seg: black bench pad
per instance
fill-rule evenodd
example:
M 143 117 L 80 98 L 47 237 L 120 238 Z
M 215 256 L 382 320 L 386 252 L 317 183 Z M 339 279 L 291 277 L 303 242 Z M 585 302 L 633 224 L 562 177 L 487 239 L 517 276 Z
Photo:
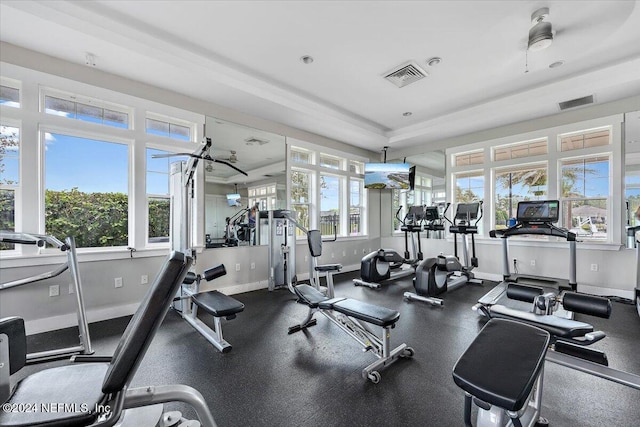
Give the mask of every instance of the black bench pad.
M 587 323 L 574 320 L 561 318 L 553 315 L 542 315 L 509 308 L 502 305 L 497 304 L 490 307 L 490 313 L 491 317 L 516 320 L 530 325 L 539 327 L 547 331 L 555 337 L 564 338 L 572 338 L 581 337 L 588 333 L 593 332 L 593 326 Z
M 315 266 L 315 270 L 319 272 L 338 271 L 342 271 L 340 270 L 344 267 L 340 264 L 327 264 L 323 265 Z
M 193 302 L 200 308 L 209 314 L 215 317 L 223 317 L 235 314 L 244 310 L 244 304 L 237 300 L 218 291 L 214 290 L 213 291 L 203 292 L 192 296 Z
M 395 324 L 399 318 L 399 313 L 398 311 L 348 298 L 329 298 L 313 287 L 306 284 L 301 284 L 294 288 L 301 302 L 312 308 L 319 308 L 325 310 L 334 310 L 354 318 L 383 327 L 386 327 Z
M 329 299 L 328 297 L 327 297 L 315 288 L 309 285 L 305 284 L 302 284 L 295 286 L 294 290 L 299 298 L 299 302 L 303 303 L 307 305 L 312 308 L 318 308 L 318 304 Z
M 385 327 L 391 326 L 398 321 L 400 314 L 398 311 L 384 307 L 371 304 L 353 299 L 344 299 L 334 303 L 332 308 L 336 311 L 346 315 L 378 326 Z
M 462 389 L 483 401 L 510 411 L 518 411 L 524 406 L 544 363 L 544 359 L 550 339 L 549 333 L 539 328 L 515 321 L 502 319 L 491 319 L 483 328 L 455 365 L 453 372 L 454 382 Z

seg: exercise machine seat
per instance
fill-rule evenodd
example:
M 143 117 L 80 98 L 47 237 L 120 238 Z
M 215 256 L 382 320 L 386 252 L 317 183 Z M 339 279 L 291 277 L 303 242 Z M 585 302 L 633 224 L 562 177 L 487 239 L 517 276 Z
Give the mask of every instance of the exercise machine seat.
M 313 287 L 309 285 L 305 284 L 301 284 L 294 287 L 294 289 L 299 298 L 299 302 L 303 303 L 307 305 L 312 308 L 318 308 L 319 303 L 330 299 Z
M 547 331 L 555 337 L 569 339 L 583 336 L 588 333 L 593 332 L 593 326 L 587 323 L 574 320 L 566 319 L 553 315 L 542 315 L 509 308 L 502 305 L 497 304 L 490 307 L 489 311 L 492 318 L 511 319 L 526 323 L 530 325 L 539 327 Z
M 525 405 L 543 365 L 550 338 L 549 333 L 539 328 L 514 321 L 502 319 L 491 319 L 483 328 L 457 362 L 453 371 L 454 382 L 466 392 L 491 405 L 495 405 L 509 411 L 518 411 Z
M 343 266 L 340 264 L 323 264 L 325 265 L 321 265 L 315 266 L 315 270 L 319 272 L 342 271 L 341 270 Z
M 382 327 L 387 327 L 393 325 L 398 321 L 400 314 L 398 311 L 384 307 L 371 304 L 353 299 L 344 299 L 333 304 L 333 309 L 348 316 Z
M 18 384 L 10 402 L 18 408 L 28 408 L 34 410 L 19 412 L 1 411 L 0 416 L 0 424 L 4 427 L 23 427 L 44 424 L 48 426 L 84 426 L 91 423 L 95 417 L 95 408 L 101 403 L 104 396 L 101 390 L 101 386 L 108 368 L 108 364 L 98 363 L 81 364 L 58 367 L 38 372 L 27 377 Z M 64 413 L 62 407 L 69 408 L 72 412 Z M 45 409 L 48 404 L 55 405 L 49 410 Z
M 200 308 L 209 314 L 215 317 L 222 317 L 231 316 L 244 310 L 244 304 L 234 298 L 215 290 L 206 292 L 199 293 L 192 296 L 193 302 Z

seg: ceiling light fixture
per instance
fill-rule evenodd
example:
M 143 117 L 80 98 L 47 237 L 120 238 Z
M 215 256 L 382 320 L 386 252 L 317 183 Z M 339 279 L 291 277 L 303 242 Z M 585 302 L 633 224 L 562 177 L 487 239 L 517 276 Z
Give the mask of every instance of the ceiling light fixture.
M 537 10 L 531 15 L 531 22 L 532 26 L 529 31 L 528 50 L 535 52 L 545 49 L 551 45 L 553 38 L 552 26 L 550 22 L 546 22 L 545 20 L 549 15 L 549 8 L 544 7 Z
M 408 117 L 412 115 L 412 112 L 405 112 L 404 111 L 403 116 Z
M 565 61 L 562 60 L 554 62 L 549 65 L 549 68 L 556 68 L 561 66 L 565 63 L 563 62 Z
M 305 55 L 300 58 L 300 60 L 305 64 L 310 64 L 314 62 L 314 58 L 312 56 L 308 55 Z
M 432 57 L 426 61 L 427 65 L 431 67 L 438 65 L 442 62 L 442 58 L 438 57 Z

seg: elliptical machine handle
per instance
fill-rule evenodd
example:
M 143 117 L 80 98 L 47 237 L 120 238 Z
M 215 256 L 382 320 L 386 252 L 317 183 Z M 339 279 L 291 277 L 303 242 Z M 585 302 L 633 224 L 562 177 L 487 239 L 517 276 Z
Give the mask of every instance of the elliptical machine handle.
M 474 224 L 474 226 L 477 226 L 478 222 L 482 219 L 483 215 L 483 201 L 481 200 L 482 201 L 478 201 L 479 205 L 479 212 L 480 214 L 476 220 Z

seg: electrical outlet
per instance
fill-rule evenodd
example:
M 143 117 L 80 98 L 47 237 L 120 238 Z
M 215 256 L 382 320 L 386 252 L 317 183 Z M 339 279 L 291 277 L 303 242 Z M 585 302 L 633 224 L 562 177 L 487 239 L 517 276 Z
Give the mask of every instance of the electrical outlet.
M 366 254 L 367 253 L 365 248 L 363 248 L 362 251 L 363 254 Z
M 530 262 L 532 267 L 535 267 L 536 263 L 536 260 L 531 260 L 531 262 Z
M 597 272 L 598 270 L 598 264 L 594 263 L 595 264 L 591 264 L 591 266 L 590 270 L 594 272 Z
M 115 278 L 114 281 L 115 288 L 121 288 L 123 285 L 123 281 L 122 277 L 117 277 L 119 278 Z
M 306 262 L 308 262 L 308 257 L 309 256 L 305 255 L 304 260 Z
M 251 262 L 250 266 L 251 270 L 254 270 L 255 268 L 255 262 Z
M 357 249 L 354 249 L 354 255 L 357 255 Z
M 240 263 L 236 263 L 235 268 L 236 272 L 240 271 L 241 265 Z
M 334 253 L 331 253 L 331 258 L 335 258 L 335 257 Z
M 49 295 L 50 297 L 59 296 L 60 288 L 59 290 L 59 285 L 50 285 L 49 288 Z
M 148 275 L 143 275 L 142 274 L 141 279 L 140 283 L 143 284 L 141 285 L 148 284 Z
M 345 257 L 346 257 L 346 252 L 344 249 L 342 252 L 342 256 Z
M 69 292 L 67 293 L 72 294 L 76 293 L 75 292 L 75 288 L 73 283 L 69 283 Z

